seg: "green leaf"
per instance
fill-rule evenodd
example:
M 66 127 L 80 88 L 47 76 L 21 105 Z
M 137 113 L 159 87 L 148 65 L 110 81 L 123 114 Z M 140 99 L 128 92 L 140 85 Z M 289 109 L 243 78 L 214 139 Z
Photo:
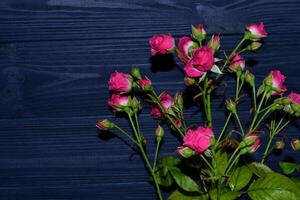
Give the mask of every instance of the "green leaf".
M 300 179 L 293 177 L 290 179 L 296 184 L 299 189 L 300 189 Z
M 217 65 L 213 65 L 213 67 L 211 69 L 212 72 L 219 74 L 224 74 L 222 72 Z
M 180 164 L 181 160 L 177 157 L 173 156 L 166 156 L 162 157 L 158 162 L 157 165 L 157 169 L 164 167 L 172 167 Z
M 268 166 L 261 163 L 253 162 L 252 163 L 248 165 L 249 169 L 256 175 L 259 177 L 264 177 L 269 173 L 273 173 L 274 171 L 268 167 Z
M 292 180 L 288 178 L 283 175 L 276 173 L 269 173 L 264 177 L 262 177 L 252 183 L 249 188 L 248 193 L 252 200 L 299 200 L 300 196 L 300 192 L 298 187 L 297 186 Z
M 179 169 L 175 167 L 168 168 L 171 173 L 175 181 L 179 187 L 185 191 L 192 192 L 199 192 L 200 190 L 198 184 L 192 179 L 188 176 L 182 173 Z
M 292 174 L 294 171 L 299 169 L 299 164 L 295 163 L 287 162 L 279 162 L 279 165 L 280 167 L 283 171 L 283 173 L 288 174 Z
M 155 173 L 157 178 L 158 183 L 163 186 L 166 187 L 170 187 L 173 183 L 174 182 L 172 177 L 170 173 L 167 171 L 165 170 L 167 169 L 165 166 L 164 168 L 160 168 L 162 169 L 156 171 Z
M 242 167 L 238 167 L 231 176 L 228 181 L 228 183 L 231 189 L 237 191 L 241 190 L 243 188 L 248 184 L 251 179 L 253 174 L 251 170 L 250 170 L 248 166 L 240 166 Z
M 168 198 L 168 200 L 208 200 L 207 196 L 204 194 L 200 195 L 196 195 L 187 193 L 180 192 L 179 190 L 175 190 Z
M 216 153 L 215 158 L 217 169 L 218 175 L 223 175 L 225 172 L 227 166 L 228 160 L 228 156 L 226 152 L 220 150 Z
M 229 191 L 228 189 L 222 188 L 219 192 L 219 193 L 220 194 L 219 199 L 217 195 L 218 193 L 217 189 L 213 189 L 209 192 L 210 194 L 210 196 L 211 200 L 233 200 L 237 198 L 242 195 L 242 193 L 235 191 Z

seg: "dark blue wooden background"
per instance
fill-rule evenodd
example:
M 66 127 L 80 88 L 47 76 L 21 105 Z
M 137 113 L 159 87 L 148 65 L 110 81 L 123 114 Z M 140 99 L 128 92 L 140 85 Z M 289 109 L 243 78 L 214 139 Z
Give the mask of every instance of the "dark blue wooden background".
M 224 49 L 231 49 L 242 35 L 245 24 L 261 21 L 265 22 L 267 30 L 270 34 L 263 49 L 257 54 L 247 54 L 246 59 L 256 59 L 254 70 L 260 81 L 270 69 L 279 68 L 287 77 L 287 84 L 290 89 L 300 92 L 300 59 L 299 55 L 300 51 L 300 0 L 214 0 L 198 1 L 175 0 L 0 0 L 0 199 L 155 199 L 155 192 L 151 184 L 147 183 L 148 175 L 139 156 L 135 155 L 125 143 L 116 137 L 110 139 L 100 136 L 94 121 L 99 118 L 112 118 L 106 105 L 108 76 L 115 70 L 128 71 L 132 65 L 139 66 L 154 82 L 159 90 L 167 89 L 172 93 L 185 88 L 182 82 L 183 74 L 176 68 L 168 72 L 153 73 L 150 68 L 148 39 L 154 34 L 171 32 L 176 38 L 189 32 L 191 24 L 204 23 L 209 33 L 221 33 L 222 45 Z M 154 133 L 155 123 L 150 118 L 147 106 L 141 116 L 142 129 L 147 138 L 149 155 L 153 156 Z M 221 101 L 214 101 L 213 106 L 216 123 L 216 133 L 224 123 L 223 108 L 219 107 Z M 163 154 L 173 154 L 179 142 L 167 133 Z M 190 123 L 201 123 L 200 114 L 191 109 L 185 113 Z M 289 156 L 296 156 L 288 146 L 285 154 L 273 158 L 270 164 L 276 167 L 275 163 L 280 159 Z M 299 136 L 299 129 L 292 127 L 286 130 L 287 138 Z M 246 121 L 249 107 L 243 106 L 239 108 Z M 122 126 L 126 127 L 125 120 L 117 120 Z

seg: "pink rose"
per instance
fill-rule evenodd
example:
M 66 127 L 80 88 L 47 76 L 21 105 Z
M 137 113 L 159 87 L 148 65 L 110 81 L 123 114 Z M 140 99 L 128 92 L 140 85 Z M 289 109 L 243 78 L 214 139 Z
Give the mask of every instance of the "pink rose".
M 285 77 L 286 78 L 279 70 L 273 70 L 275 71 L 271 71 L 268 76 L 272 78 L 272 86 L 275 90 L 278 89 L 280 90 L 278 91 L 274 91 L 273 90 L 272 95 L 278 95 L 282 96 L 283 94 L 286 90 L 287 89 L 286 86 L 283 85 L 285 81 Z
M 300 94 L 292 92 L 287 96 L 289 98 L 293 104 L 297 104 L 300 105 Z
M 260 147 L 261 143 L 259 139 L 257 134 L 252 133 L 248 133 L 244 138 L 242 142 L 240 143 L 240 147 L 242 147 L 241 152 L 241 154 L 253 153 L 256 152 L 259 147 Z
M 179 39 L 178 48 L 180 52 L 178 55 L 178 57 L 182 62 L 187 63 L 191 58 L 190 54 L 189 56 L 189 51 L 191 47 L 195 44 L 191 39 L 190 37 L 184 36 Z
M 128 106 L 129 102 L 129 97 L 125 95 L 114 94 L 113 93 L 111 97 L 108 101 L 108 105 L 112 107 L 114 109 L 118 111 L 122 111 L 123 108 L 127 106 Z
M 159 34 L 161 35 L 154 35 L 149 41 L 149 43 L 151 47 L 151 53 L 152 55 L 161 54 L 166 54 L 171 52 L 175 47 L 175 43 L 174 38 L 169 35 L 165 35 Z
M 249 153 L 253 153 L 257 151 L 257 149 L 261 146 L 261 142 L 258 138 L 251 146 L 251 151 L 250 149 Z
M 249 37 L 251 37 L 248 39 L 259 39 L 265 37 L 267 37 L 267 31 L 266 33 L 264 25 L 261 21 L 260 23 L 251 24 L 246 27 L 246 28 L 250 33 Z
M 203 152 L 210 147 L 211 143 L 211 137 L 213 137 L 213 132 L 211 128 L 208 128 L 202 127 L 201 126 L 194 130 L 189 129 L 183 139 L 184 143 L 183 142 L 183 146 L 191 148 L 199 154 Z
M 199 77 L 212 68 L 214 64 L 214 60 L 213 51 L 211 47 L 207 46 L 203 46 L 202 48 L 198 48 L 194 50 L 194 52 L 193 59 L 189 61 L 185 67 L 184 68 L 185 71 L 189 77 Z
M 128 74 L 121 73 L 116 71 L 117 72 L 112 73 L 109 80 L 108 85 L 109 85 L 109 89 L 111 92 L 120 93 L 125 93 L 131 91 L 132 87 L 132 77 Z
M 152 85 L 152 84 L 151 80 L 147 79 L 142 79 L 138 81 L 139 87 L 140 85 L 141 90 L 145 91 L 149 91 L 151 89 Z
M 172 107 L 174 104 L 173 98 L 170 96 L 168 92 L 164 91 L 164 92 L 160 94 L 159 99 L 160 99 L 160 103 L 161 103 L 166 112 L 168 112 L 168 109 Z M 162 119 L 164 118 L 163 114 L 161 110 L 157 105 L 153 105 L 151 110 L 151 114 L 154 119 Z
M 231 59 L 229 67 L 231 70 L 235 71 L 239 69 L 243 70 L 245 67 L 245 61 L 243 57 L 238 54 L 235 54 L 233 58 Z

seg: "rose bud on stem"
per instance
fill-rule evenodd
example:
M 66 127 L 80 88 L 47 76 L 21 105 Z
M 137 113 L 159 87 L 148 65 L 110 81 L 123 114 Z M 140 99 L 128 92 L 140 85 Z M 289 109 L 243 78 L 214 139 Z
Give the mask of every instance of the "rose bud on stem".
M 295 138 L 291 140 L 291 146 L 294 151 L 299 151 L 300 149 L 300 140 Z

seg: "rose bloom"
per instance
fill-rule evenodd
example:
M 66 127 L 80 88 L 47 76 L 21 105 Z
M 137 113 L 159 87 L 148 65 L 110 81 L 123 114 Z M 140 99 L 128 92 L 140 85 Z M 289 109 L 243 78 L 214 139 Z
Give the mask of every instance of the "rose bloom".
M 114 109 L 118 111 L 122 111 L 122 107 L 124 107 L 128 106 L 129 102 L 129 97 L 125 95 L 114 94 L 113 93 L 111 97 L 108 101 L 108 105 Z
M 245 61 L 243 57 L 238 54 L 235 54 L 233 58 L 231 59 L 230 63 L 229 68 L 234 71 L 238 69 L 239 68 L 243 70 L 245 67 Z
M 112 73 L 109 80 L 108 85 L 109 85 L 109 89 L 111 92 L 120 93 L 125 93 L 131 91 L 132 87 L 132 77 L 128 74 L 121 73 L 116 71 L 117 72 Z
M 293 104 L 297 104 L 300 105 L 300 94 L 292 92 L 287 96 L 289 98 Z
M 179 39 L 178 48 L 180 52 L 178 55 L 178 57 L 182 62 L 187 63 L 191 58 L 191 56 L 189 54 L 189 49 L 195 44 L 191 39 L 190 37 L 184 36 Z
M 283 90 L 279 92 L 275 91 L 272 92 L 272 95 L 278 95 L 282 96 L 283 94 L 286 90 L 287 89 L 286 86 L 283 85 L 285 81 L 285 77 L 286 78 L 279 70 L 273 70 L 275 71 L 271 71 L 268 75 L 272 77 L 272 87 L 275 88 Z
M 184 68 L 185 71 L 189 77 L 199 77 L 205 73 L 205 72 L 210 70 L 213 67 L 214 63 L 213 49 L 211 47 L 207 46 L 203 46 L 203 47 L 195 49 L 194 52 L 192 61 L 191 59 Z
M 165 110 L 168 111 L 169 108 L 174 105 L 174 102 L 172 96 L 170 96 L 168 92 L 165 91 L 159 96 L 160 102 Z M 157 105 L 153 105 L 151 110 L 151 114 L 154 119 L 162 119 L 164 118 L 163 114 L 161 110 Z
M 211 143 L 211 137 L 213 137 L 213 132 L 211 128 L 207 128 L 199 126 L 196 130 L 189 129 L 183 139 L 184 142 L 183 145 L 184 146 L 188 147 L 194 150 L 199 154 L 203 152 L 210 147 Z
M 251 34 L 252 39 L 259 39 L 265 37 L 267 37 L 267 31 L 266 33 L 264 25 L 261 21 L 260 23 L 256 23 L 248 25 L 246 28 Z
M 149 43 L 151 47 L 151 53 L 153 56 L 157 54 L 165 54 L 169 53 L 174 49 L 175 45 L 175 43 L 174 38 L 169 35 L 165 35 L 159 34 L 161 35 L 154 35 L 149 41 Z

